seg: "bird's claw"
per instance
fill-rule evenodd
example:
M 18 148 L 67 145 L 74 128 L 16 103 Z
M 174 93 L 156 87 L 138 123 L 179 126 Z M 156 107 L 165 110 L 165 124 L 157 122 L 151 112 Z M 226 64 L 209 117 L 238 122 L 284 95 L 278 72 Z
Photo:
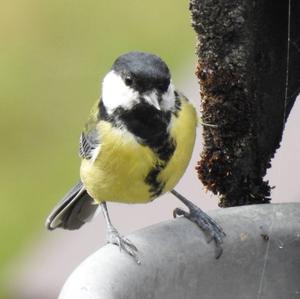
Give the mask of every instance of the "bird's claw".
M 137 255 L 138 250 L 136 246 L 128 239 L 120 235 L 117 230 L 113 229 L 112 229 L 108 231 L 107 239 L 107 243 L 113 244 L 118 246 L 121 252 L 122 250 L 124 251 L 135 259 L 136 263 L 139 264 L 141 263 Z
M 223 240 L 226 235 L 221 226 L 199 208 L 195 205 L 192 204 L 189 208 L 189 213 L 177 207 L 173 212 L 174 218 L 183 216 L 196 224 L 203 230 L 206 236 L 208 243 L 214 240 L 216 245 L 216 252 L 215 257 L 218 258 L 220 257 L 223 251 L 222 246 Z

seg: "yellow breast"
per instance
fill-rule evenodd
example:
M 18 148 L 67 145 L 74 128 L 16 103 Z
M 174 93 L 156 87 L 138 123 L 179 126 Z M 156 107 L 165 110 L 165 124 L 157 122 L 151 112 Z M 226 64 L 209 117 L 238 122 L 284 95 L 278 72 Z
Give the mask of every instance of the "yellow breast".
M 140 144 L 131 133 L 114 127 L 108 122 L 100 120 L 98 129 L 101 134 L 101 149 L 95 161 L 87 160 L 82 161 L 80 173 L 83 182 L 89 194 L 98 202 L 105 201 L 109 201 L 129 203 L 142 203 L 147 202 L 153 199 L 153 195 L 150 191 L 150 186 L 146 179 L 149 174 L 157 165 L 160 162 L 155 153 L 148 147 Z M 163 188 L 162 192 L 170 191 L 177 183 L 183 174 L 187 166 L 191 156 L 194 144 L 197 119 L 195 109 L 183 98 L 181 105 L 181 109 L 177 117 L 172 116 L 170 133 L 176 144 L 176 148 L 171 158 L 156 178 L 163 184 Z
M 174 118 L 171 129 L 171 137 L 173 137 L 176 142 L 176 149 L 172 157 L 164 170 L 159 174 L 159 179 L 165 182 L 164 192 L 168 192 L 174 188 L 184 173 L 186 169 L 191 158 L 192 153 L 194 146 L 196 136 L 197 118 L 196 112 L 194 108 L 190 103 L 183 99 L 181 103 L 182 106 L 178 118 Z

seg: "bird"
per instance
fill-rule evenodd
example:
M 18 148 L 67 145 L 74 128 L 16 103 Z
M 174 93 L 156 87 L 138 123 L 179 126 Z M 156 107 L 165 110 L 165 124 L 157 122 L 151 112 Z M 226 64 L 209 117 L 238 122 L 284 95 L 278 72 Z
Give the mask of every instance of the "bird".
M 199 226 L 206 234 L 209 240 L 214 240 L 217 246 L 216 258 L 222 254 L 222 244 L 225 234 L 221 226 L 194 204 L 188 200 L 174 189 L 185 171 L 191 158 L 196 136 L 197 116 L 195 108 L 183 94 L 175 89 L 168 66 L 159 56 L 147 52 L 133 51 L 124 54 L 117 58 L 103 80 L 102 85 L 102 92 L 92 109 L 89 117 L 80 136 L 79 147 L 79 155 L 81 159 L 80 174 L 80 179 L 53 209 L 46 221 L 46 226 L 50 231 L 59 228 L 70 230 L 78 229 L 93 218 L 100 206 L 106 221 L 107 229 L 107 243 L 114 244 L 131 256 L 139 263 L 137 247 L 127 238 L 121 235 L 111 222 L 106 202 L 114 202 L 134 204 L 150 202 L 169 191 L 188 207 L 189 212 L 178 208 L 174 210 L 174 217 L 185 217 Z

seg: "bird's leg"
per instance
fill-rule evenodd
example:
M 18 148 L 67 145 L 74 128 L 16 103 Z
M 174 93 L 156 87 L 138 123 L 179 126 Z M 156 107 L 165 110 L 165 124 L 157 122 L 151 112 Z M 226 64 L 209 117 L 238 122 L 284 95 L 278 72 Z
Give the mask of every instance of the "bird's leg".
M 188 207 L 189 213 L 179 208 L 176 208 L 173 213 L 174 217 L 182 216 L 188 219 L 198 225 L 204 232 L 208 238 L 208 242 L 214 239 L 216 246 L 216 258 L 219 258 L 221 255 L 223 250 L 221 245 L 223 242 L 223 240 L 226 235 L 221 226 L 217 223 L 210 217 L 198 207 L 173 189 L 171 193 L 175 196 L 184 204 Z
M 138 264 L 140 264 L 140 262 L 137 256 L 137 251 L 138 251 L 134 244 L 129 240 L 120 235 L 118 231 L 116 229 L 112 224 L 108 213 L 106 202 L 101 202 L 100 205 L 106 222 L 107 228 L 107 243 L 110 243 L 118 246 L 121 252 L 121 250 L 123 250 L 128 254 L 133 257 Z

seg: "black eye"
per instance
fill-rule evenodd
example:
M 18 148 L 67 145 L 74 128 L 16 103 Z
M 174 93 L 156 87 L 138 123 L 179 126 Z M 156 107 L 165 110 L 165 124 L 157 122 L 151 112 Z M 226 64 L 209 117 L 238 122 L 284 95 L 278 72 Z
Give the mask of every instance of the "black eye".
M 161 92 L 166 92 L 169 86 L 170 82 L 169 79 L 168 81 L 158 82 L 157 85 L 157 89 Z
M 131 76 L 126 76 L 124 80 L 124 81 L 127 86 L 131 86 L 133 84 L 133 80 Z
M 159 84 L 158 87 L 159 90 L 163 92 L 167 89 L 165 84 Z

